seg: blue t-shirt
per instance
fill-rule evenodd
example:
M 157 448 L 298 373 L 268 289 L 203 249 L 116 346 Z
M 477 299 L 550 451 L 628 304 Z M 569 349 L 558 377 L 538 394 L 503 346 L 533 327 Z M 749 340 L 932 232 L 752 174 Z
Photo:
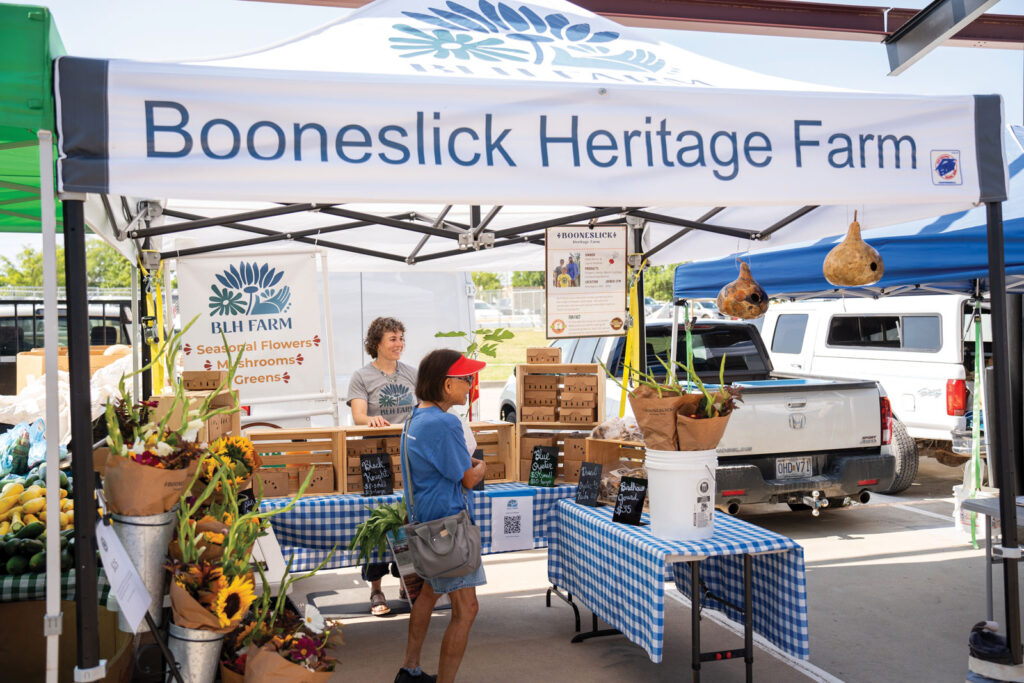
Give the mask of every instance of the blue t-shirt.
M 472 465 L 461 423 L 457 417 L 441 411 L 439 407 L 431 406 L 423 409 L 416 409 L 406 423 L 407 432 L 405 438 L 408 464 L 412 475 L 406 470 L 406 462 L 402 462 L 402 474 L 408 502 L 408 485 L 413 485 L 413 512 L 416 522 L 425 522 L 456 514 L 467 507 L 466 497 L 461 481 L 465 473 Z

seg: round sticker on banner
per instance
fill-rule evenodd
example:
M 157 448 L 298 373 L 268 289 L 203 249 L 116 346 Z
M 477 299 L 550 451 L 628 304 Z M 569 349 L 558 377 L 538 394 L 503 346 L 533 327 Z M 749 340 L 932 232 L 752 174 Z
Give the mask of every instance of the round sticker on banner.
M 557 319 L 551 322 L 551 329 L 553 333 L 558 334 L 565 332 L 566 326 L 565 322 L 561 319 Z
M 623 324 L 623 320 L 619 317 L 615 317 L 610 321 L 610 325 L 613 330 L 618 330 L 622 328 Z

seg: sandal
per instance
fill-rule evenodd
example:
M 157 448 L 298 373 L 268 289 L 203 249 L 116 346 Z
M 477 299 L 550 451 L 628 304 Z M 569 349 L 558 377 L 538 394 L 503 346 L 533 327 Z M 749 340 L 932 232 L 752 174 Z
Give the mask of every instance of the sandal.
M 371 607 L 370 612 L 373 616 L 383 616 L 389 614 L 391 610 L 388 605 L 385 595 L 382 591 L 375 591 L 371 593 L 370 602 Z

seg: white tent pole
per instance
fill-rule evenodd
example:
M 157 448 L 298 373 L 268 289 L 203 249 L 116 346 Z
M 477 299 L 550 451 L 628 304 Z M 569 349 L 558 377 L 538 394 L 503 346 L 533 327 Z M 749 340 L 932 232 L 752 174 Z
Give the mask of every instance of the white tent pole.
M 341 417 L 340 412 L 340 402 L 337 389 L 335 362 L 334 336 L 331 312 L 331 306 L 329 280 L 329 275 L 326 252 L 319 249 L 319 255 L 321 259 L 321 275 L 324 301 L 325 331 L 328 359 L 331 398 L 334 408 L 334 420 L 335 426 L 339 426 Z
M 46 610 L 44 618 L 44 634 L 47 640 L 46 655 L 46 683 L 58 683 L 59 644 L 62 622 L 60 607 L 60 497 L 55 493 L 59 491 L 59 400 L 57 354 L 57 286 L 56 227 L 53 170 L 53 140 L 51 131 L 40 130 L 37 134 L 39 143 L 41 227 L 43 252 L 45 379 L 45 435 L 47 472 L 45 482 L 48 493 L 46 500 Z M 79 482 L 85 487 L 90 482 Z

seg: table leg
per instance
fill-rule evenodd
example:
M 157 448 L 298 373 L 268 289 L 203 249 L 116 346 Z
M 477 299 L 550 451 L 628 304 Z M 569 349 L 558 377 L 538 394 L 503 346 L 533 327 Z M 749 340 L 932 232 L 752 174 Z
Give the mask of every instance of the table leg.
M 699 570 L 699 561 L 689 561 L 691 577 L 691 664 L 694 683 L 699 683 L 700 679 L 701 658 L 700 639 L 700 618 L 701 600 Z
M 746 668 L 746 683 L 752 683 L 753 679 L 752 673 L 753 655 L 752 601 L 752 557 L 748 554 L 743 555 L 744 575 L 744 657 Z
M 547 590 L 546 597 L 546 606 L 551 607 L 551 596 L 553 594 L 567 604 L 573 608 L 575 620 L 575 631 L 578 633 L 581 629 L 581 622 L 579 610 L 572 598 L 571 592 L 563 595 L 556 585 L 552 584 Z
M 572 638 L 571 643 L 579 643 L 591 638 L 602 637 L 617 635 L 621 635 L 621 631 L 617 629 L 598 629 L 598 622 L 596 614 L 592 612 L 592 630 L 588 632 L 578 634 Z
M 985 515 L 986 543 L 986 596 L 987 620 L 993 621 L 993 596 L 992 573 L 992 524 L 990 515 Z

